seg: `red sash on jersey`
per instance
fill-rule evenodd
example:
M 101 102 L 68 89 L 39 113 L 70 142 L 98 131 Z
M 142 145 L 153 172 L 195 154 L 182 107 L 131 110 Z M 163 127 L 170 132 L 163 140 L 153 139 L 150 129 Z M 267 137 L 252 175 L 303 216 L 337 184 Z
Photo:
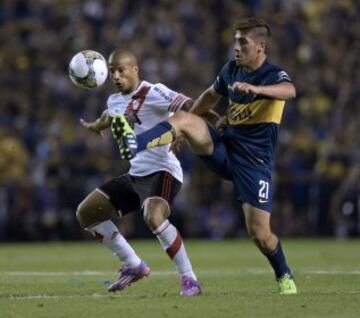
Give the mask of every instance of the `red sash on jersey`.
M 141 124 L 141 122 L 137 114 L 143 106 L 146 96 L 149 91 L 151 87 L 152 86 L 148 86 L 144 85 L 137 93 L 133 95 L 126 109 L 124 114 L 127 120 L 132 127 L 135 123 L 140 124 Z

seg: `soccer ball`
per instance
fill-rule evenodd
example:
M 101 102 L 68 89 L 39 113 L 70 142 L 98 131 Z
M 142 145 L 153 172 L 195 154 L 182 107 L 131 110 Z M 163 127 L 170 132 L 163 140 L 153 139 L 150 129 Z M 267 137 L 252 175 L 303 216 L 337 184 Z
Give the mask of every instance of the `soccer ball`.
M 80 87 L 87 89 L 91 89 L 96 88 L 100 86 L 104 83 L 107 78 L 108 72 L 107 64 L 105 58 L 99 53 L 95 51 L 91 50 L 86 50 L 80 52 L 73 56 L 70 62 L 69 67 L 69 74 L 70 78 L 74 84 Z

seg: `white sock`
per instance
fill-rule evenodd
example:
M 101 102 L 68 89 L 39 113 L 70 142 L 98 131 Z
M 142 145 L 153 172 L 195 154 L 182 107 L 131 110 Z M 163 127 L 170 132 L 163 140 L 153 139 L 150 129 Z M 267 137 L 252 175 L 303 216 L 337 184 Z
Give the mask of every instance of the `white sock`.
M 96 238 L 106 245 L 123 264 L 125 268 L 132 268 L 137 266 L 141 263 L 141 259 L 138 257 L 133 249 L 122 235 L 120 234 L 118 229 L 112 221 L 108 220 L 87 229 L 87 230 L 93 234 Z
M 168 255 L 172 260 L 178 272 L 181 276 L 187 276 L 191 277 L 196 280 L 197 280 L 196 276 L 193 271 L 191 263 L 187 255 L 183 241 L 180 235 L 175 226 L 173 226 L 167 219 L 153 232 L 157 237 L 163 249 Z

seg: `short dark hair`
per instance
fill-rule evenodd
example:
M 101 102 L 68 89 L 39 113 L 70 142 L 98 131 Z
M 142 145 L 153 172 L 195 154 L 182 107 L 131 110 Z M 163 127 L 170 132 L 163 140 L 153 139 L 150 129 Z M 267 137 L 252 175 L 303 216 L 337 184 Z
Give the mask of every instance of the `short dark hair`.
M 252 31 L 257 38 L 260 38 L 266 42 L 266 44 L 267 44 L 271 36 L 271 31 L 269 26 L 266 22 L 265 20 L 252 17 L 250 18 L 246 18 L 241 20 L 237 23 L 235 24 L 234 29 L 236 32 L 237 30 L 244 31 Z
M 115 61 L 114 60 L 122 58 L 126 58 L 127 59 L 129 64 L 134 66 L 138 66 L 138 64 L 137 59 L 135 55 L 132 51 L 125 49 L 116 49 L 110 54 L 108 63 Z

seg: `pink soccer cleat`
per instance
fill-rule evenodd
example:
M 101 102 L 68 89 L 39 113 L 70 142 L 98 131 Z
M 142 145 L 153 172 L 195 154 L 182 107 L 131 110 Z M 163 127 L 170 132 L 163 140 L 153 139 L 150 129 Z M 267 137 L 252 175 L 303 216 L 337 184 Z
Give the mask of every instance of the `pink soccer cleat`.
M 201 290 L 200 286 L 198 282 L 192 278 L 187 276 L 183 276 L 181 279 L 181 290 L 180 295 L 183 296 L 191 297 L 192 296 L 196 296 L 201 294 Z
M 117 281 L 110 285 L 108 289 L 109 292 L 113 292 L 120 291 L 128 287 L 133 283 L 134 283 L 143 278 L 149 276 L 150 272 L 150 269 L 147 264 L 143 261 L 141 261 L 141 262 L 137 267 L 133 268 L 123 268 L 119 269 L 120 275 Z

